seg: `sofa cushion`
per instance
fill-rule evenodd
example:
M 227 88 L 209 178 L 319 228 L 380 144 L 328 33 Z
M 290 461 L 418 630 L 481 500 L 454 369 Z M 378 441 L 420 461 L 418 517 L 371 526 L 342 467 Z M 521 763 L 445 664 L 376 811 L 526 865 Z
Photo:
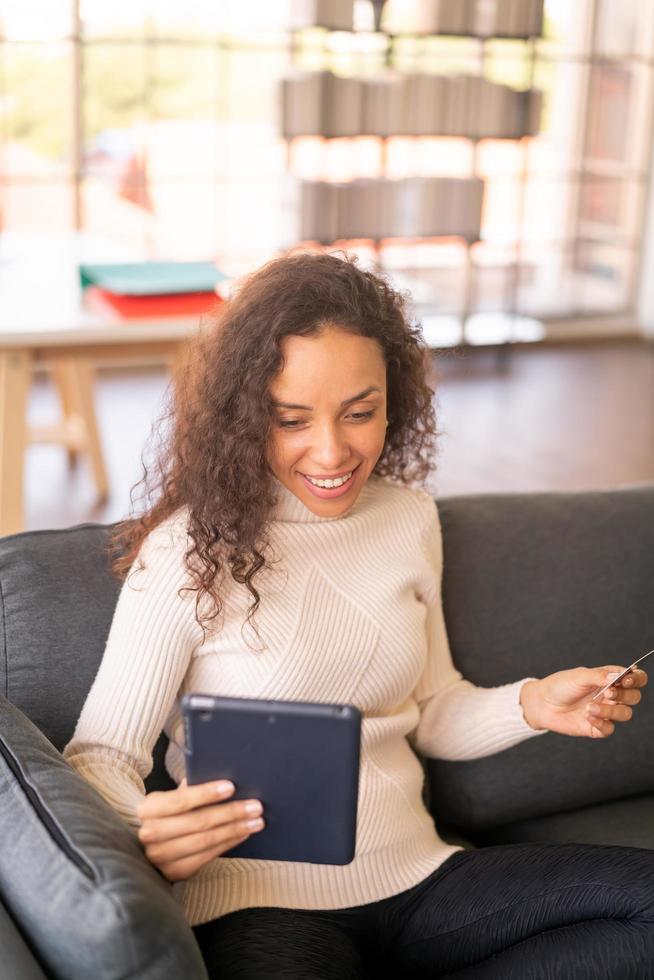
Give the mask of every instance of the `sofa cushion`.
M 14 980 L 46 980 L 46 975 L 42 970 L 13 920 L 4 906 L 0 902 L 0 945 L 2 961 L 2 974 L 5 978 Z
M 109 525 L 84 524 L 66 529 L 28 532 L 0 538 L 0 692 L 27 715 L 60 751 L 70 739 L 88 692 L 100 665 L 121 583 L 111 574 L 108 557 Z M 163 763 L 167 739 L 163 735 L 154 750 L 154 769 L 145 786 L 148 790 L 173 788 L 174 784 L 166 774 Z
M 654 849 L 654 795 L 650 794 L 646 796 L 613 801 L 576 810 L 520 822 L 502 827 L 480 832 L 475 836 L 478 846 L 524 842 L 569 842 L 625 846 Z
M 479 686 L 495 686 L 528 676 L 543 677 L 552 672 L 581 666 L 626 665 L 654 646 L 652 587 L 654 580 L 654 486 L 599 492 L 492 495 L 439 499 L 444 548 L 443 597 L 445 616 L 454 662 L 464 676 Z M 472 832 L 629 796 L 644 795 L 654 791 L 651 746 L 654 739 L 654 708 L 648 687 L 630 723 L 619 725 L 608 739 L 573 738 L 550 733 L 480 760 L 428 762 L 433 808 L 441 819 L 472 838 Z
M 135 835 L 107 803 L 69 765 L 45 737 L 17 708 L 0 696 L 0 825 L 4 829 L 0 854 L 0 892 L 10 912 L 49 974 L 61 980 L 86 980 L 90 977 L 121 980 L 168 980 L 172 977 L 207 979 L 198 946 L 170 884 L 149 864 Z

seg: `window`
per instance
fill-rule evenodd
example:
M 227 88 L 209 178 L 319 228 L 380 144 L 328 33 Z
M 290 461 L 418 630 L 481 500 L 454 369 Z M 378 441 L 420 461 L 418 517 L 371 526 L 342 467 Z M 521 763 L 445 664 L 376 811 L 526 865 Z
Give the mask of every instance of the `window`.
M 460 37 L 385 37 L 372 31 L 372 7 L 364 0 L 356 0 L 356 32 L 290 31 L 291 2 L 204 0 L 112 0 L 0 0 L 0 119 L 0 219 L 4 256 L 29 252 L 35 241 L 55 243 L 77 230 L 95 259 L 145 258 L 216 259 L 228 273 L 238 275 L 293 244 L 299 235 L 298 178 L 348 180 L 362 176 L 478 176 L 485 181 L 480 239 L 470 244 L 457 237 L 350 243 L 365 259 L 382 263 L 412 294 L 430 340 L 436 344 L 468 340 L 484 342 L 507 336 L 536 336 L 539 318 L 625 312 L 633 308 L 652 135 L 654 5 L 633 0 L 545 0 L 543 36 L 524 40 Z M 536 88 L 542 92 L 538 133 L 518 139 L 484 139 L 442 136 L 334 139 L 280 137 L 280 80 L 296 68 L 368 76 L 387 66 L 396 71 L 477 75 L 520 91 Z

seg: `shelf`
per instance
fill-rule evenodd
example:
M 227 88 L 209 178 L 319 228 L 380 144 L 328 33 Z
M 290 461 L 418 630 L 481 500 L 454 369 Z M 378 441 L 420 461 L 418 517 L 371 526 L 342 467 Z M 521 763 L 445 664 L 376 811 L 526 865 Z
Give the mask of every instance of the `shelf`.
M 463 243 L 469 248 L 483 240 L 476 236 L 467 236 L 463 234 L 448 233 L 446 234 L 435 234 L 419 236 L 387 236 L 380 238 L 376 238 L 368 236 L 358 236 L 350 238 L 339 238 L 331 240 L 301 239 L 298 244 L 302 246 L 311 245 L 317 245 L 321 247 L 340 247 L 341 243 L 351 243 L 355 242 L 363 244 L 371 243 L 376 248 L 382 247 L 386 242 L 390 245 L 404 245 L 423 244 L 427 242 L 453 240 Z
M 407 139 L 463 139 L 473 142 L 479 142 L 483 140 L 504 141 L 516 142 L 526 138 L 536 138 L 540 132 L 534 133 L 527 133 L 517 136 L 504 136 L 444 133 L 414 134 L 395 133 L 385 136 L 373 133 L 360 133 L 352 135 L 334 135 L 330 136 L 319 133 L 303 133 L 289 136 L 282 134 L 280 138 L 289 143 L 294 140 L 307 138 L 320 139 L 326 142 L 337 140 L 369 139 L 373 138 L 385 141 L 396 138 Z
M 466 33 L 454 33 L 446 31 L 436 32 L 417 32 L 413 31 L 399 32 L 393 32 L 362 30 L 357 31 L 338 28 L 333 28 L 316 24 L 295 28 L 292 33 L 311 30 L 319 30 L 329 33 L 368 35 L 378 35 L 391 40 L 396 38 L 405 39 L 419 39 L 444 37 L 477 40 L 484 42 L 495 40 L 515 40 L 525 42 L 535 39 L 542 39 L 542 33 L 520 35 L 498 34 L 483 35 Z M 360 52 L 369 56 L 369 52 Z

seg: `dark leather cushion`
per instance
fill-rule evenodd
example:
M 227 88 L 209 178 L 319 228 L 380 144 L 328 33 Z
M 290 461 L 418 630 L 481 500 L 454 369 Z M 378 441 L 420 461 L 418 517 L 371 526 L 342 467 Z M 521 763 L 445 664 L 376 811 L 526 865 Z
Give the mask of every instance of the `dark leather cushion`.
M 111 575 L 106 553 L 107 529 L 99 525 L 82 525 L 65 530 L 28 532 L 0 540 L 0 582 L 2 590 L 3 629 L 0 650 L 0 674 L 5 686 L 5 696 L 24 712 L 61 751 L 71 736 L 85 699 L 99 667 L 121 583 Z
M 0 851 L 0 892 L 10 912 L 48 973 L 67 980 L 87 980 L 91 976 L 108 980 L 168 980 L 172 977 L 206 980 L 206 972 L 197 943 L 170 884 L 148 862 L 135 835 L 98 793 L 69 765 L 43 735 L 16 707 L 0 696 L 0 825 L 3 829 Z
M 627 665 L 654 646 L 653 592 L 654 574 L 654 486 L 601 492 L 489 495 L 438 500 L 444 539 L 443 602 L 453 659 L 463 676 L 480 686 L 494 686 L 528 676 L 539 677 L 578 666 Z M 651 746 L 654 740 L 654 707 L 649 687 L 629 724 L 619 724 L 608 739 L 573 738 L 550 733 L 491 756 L 471 761 L 429 761 L 432 807 L 442 821 L 472 838 L 473 832 L 654 791 Z
M 83 524 L 68 529 L 27 532 L 0 539 L 0 692 L 27 715 L 60 751 L 70 739 L 88 692 L 100 665 L 121 583 L 111 574 L 108 555 L 109 525 Z M 163 764 L 167 740 L 163 734 L 155 748 L 153 772 L 146 782 L 147 791 L 174 788 Z
M 654 793 L 645 796 L 613 801 L 563 813 L 528 820 L 478 833 L 475 837 L 478 846 L 524 842 L 569 842 L 637 847 L 654 849 Z
M 8 980 L 46 980 L 46 976 L 33 955 L 15 923 L 4 906 L 0 902 L 0 945 L 2 961 L 2 975 Z

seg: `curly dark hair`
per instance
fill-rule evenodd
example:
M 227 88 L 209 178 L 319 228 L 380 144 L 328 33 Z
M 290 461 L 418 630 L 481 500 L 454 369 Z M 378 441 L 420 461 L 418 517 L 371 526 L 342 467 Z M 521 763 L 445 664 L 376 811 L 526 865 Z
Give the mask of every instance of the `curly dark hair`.
M 233 580 L 246 586 L 254 599 L 246 615 L 250 625 L 261 599 L 252 579 L 267 563 L 268 538 L 265 532 L 275 500 L 273 478 L 265 453 L 275 413 L 268 387 L 283 367 L 281 344 L 286 335 L 315 335 L 329 323 L 379 342 L 387 369 L 387 426 L 384 448 L 372 473 L 410 484 L 424 481 L 433 467 L 437 435 L 431 389 L 426 380 L 424 342 L 418 325 L 410 322 L 406 310 L 407 295 L 395 290 L 383 276 L 361 269 L 353 256 L 301 251 L 271 261 L 243 279 L 228 300 L 207 318 L 187 348 L 185 362 L 168 389 L 169 399 L 155 431 L 166 431 L 152 467 L 143 462 L 143 476 L 130 493 L 132 512 L 138 487 L 148 504 L 140 516 L 127 518 L 114 527 L 110 542 L 112 571 L 124 580 L 149 532 L 183 506 L 188 509 L 188 546 L 185 556 L 198 622 L 204 628 L 221 613 L 219 586 L 228 564 Z M 205 613 L 200 615 L 201 600 L 210 600 Z

